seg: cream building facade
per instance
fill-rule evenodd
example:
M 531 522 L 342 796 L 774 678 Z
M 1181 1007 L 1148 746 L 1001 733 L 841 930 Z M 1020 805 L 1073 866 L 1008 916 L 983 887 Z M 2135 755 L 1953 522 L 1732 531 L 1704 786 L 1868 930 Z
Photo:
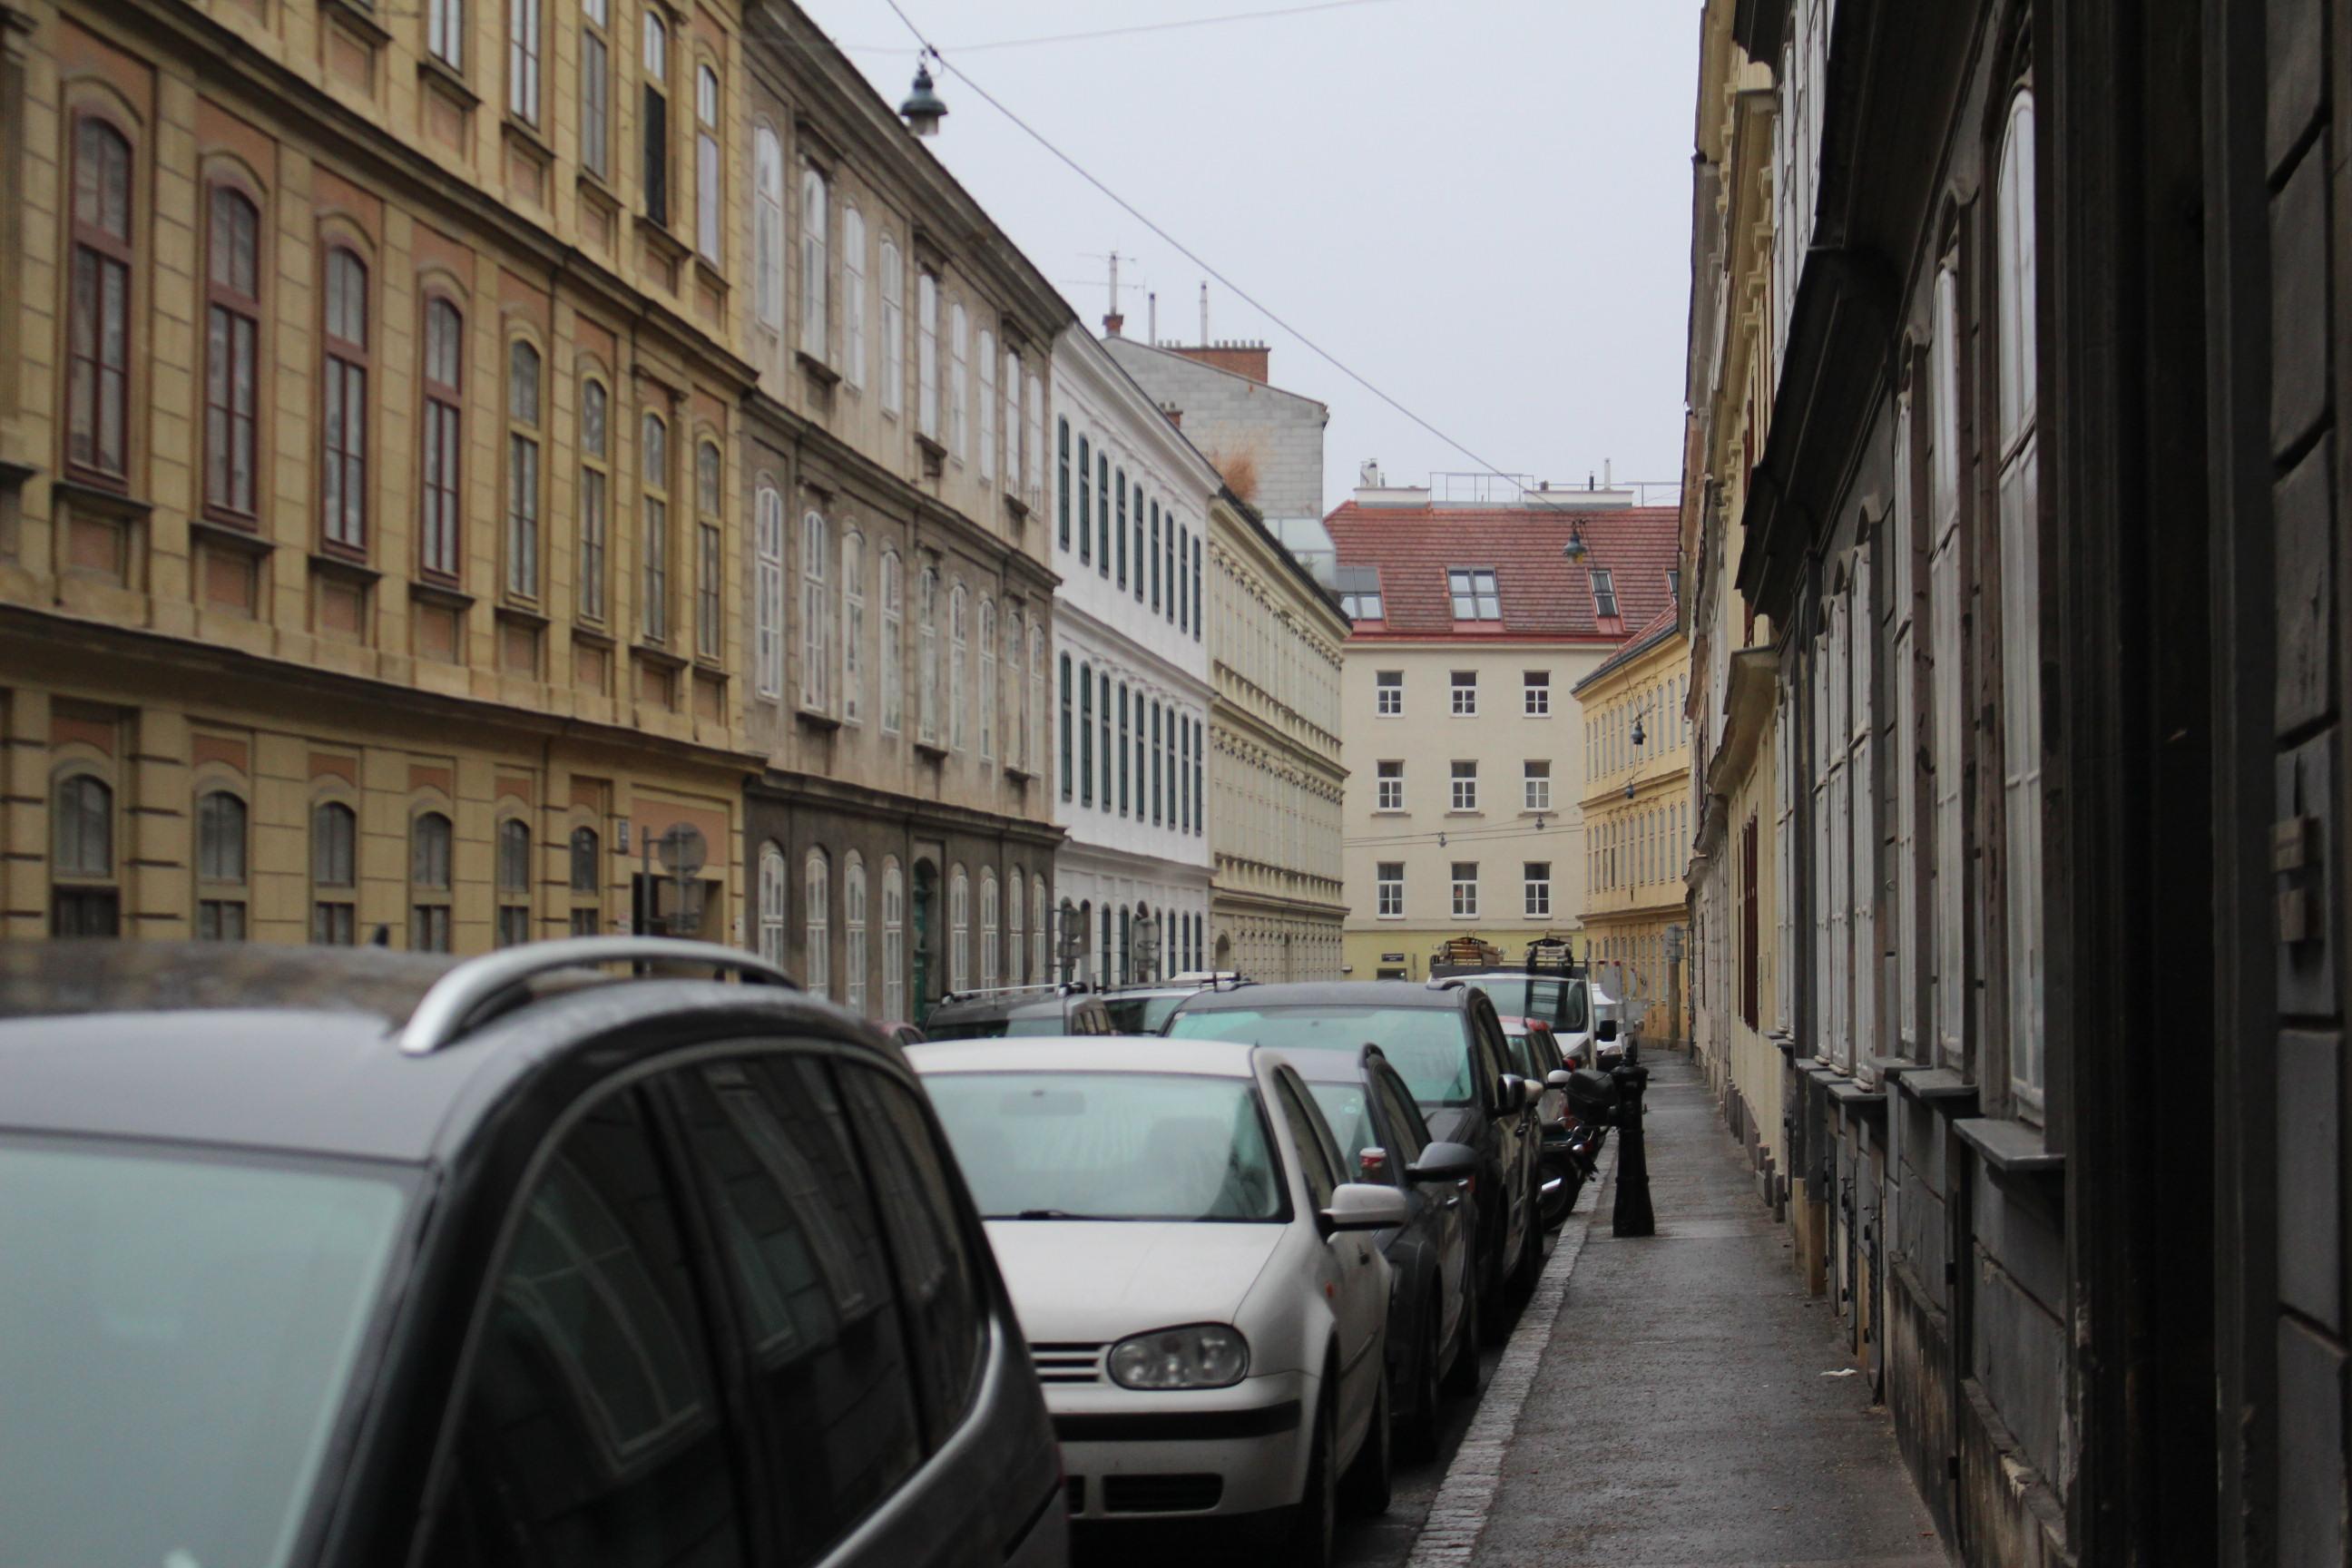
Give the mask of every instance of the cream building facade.
M 1424 489 L 1375 486 L 1329 516 L 1344 605 L 1355 619 L 1343 670 L 1342 718 L 1350 750 L 1345 807 L 1348 972 L 1356 978 L 1421 978 L 1444 942 L 1474 934 L 1516 956 L 1538 935 L 1577 931 L 1586 900 L 1585 728 L 1574 690 L 1641 626 L 1673 602 L 1673 513 L 1611 495 L 1499 507 L 1434 504 Z
M 1580 788 L 1586 855 L 1580 919 L 1591 971 L 1609 993 L 1632 1005 L 1645 1040 L 1655 1043 L 1685 1041 L 1687 925 L 1685 876 L 1695 822 L 1689 776 L 1690 732 L 1685 700 L 1689 674 L 1689 652 L 1677 623 L 1678 606 L 1669 606 L 1572 689 L 1580 715 L 1584 776 Z
M 358 942 L 461 952 L 564 931 L 665 930 L 739 936 L 743 733 L 733 694 L 746 668 L 731 542 L 740 536 L 740 405 L 751 372 L 737 351 L 750 270 L 740 16 L 732 4 L 445 5 L 36 4 L 9 6 L 0 29 L 0 732 L 5 739 L 0 921 L 8 932 Z M 692 828 L 704 865 L 670 877 L 647 850 Z
M 1207 579 L 1212 680 L 1208 826 L 1215 869 L 1211 897 L 1212 964 L 1266 981 L 1337 979 L 1344 973 L 1342 815 L 1347 774 L 1341 758 L 1341 658 L 1349 623 L 1333 599 L 1265 526 L 1255 510 L 1227 489 L 1211 502 Z

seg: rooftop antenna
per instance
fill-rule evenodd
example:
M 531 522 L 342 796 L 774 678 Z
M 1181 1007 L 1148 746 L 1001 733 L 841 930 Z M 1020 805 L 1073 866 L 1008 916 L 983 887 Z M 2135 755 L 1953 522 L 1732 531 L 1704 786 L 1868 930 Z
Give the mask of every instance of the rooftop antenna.
M 1103 320 L 1106 335 L 1112 337 L 1119 337 L 1123 325 L 1123 316 L 1120 311 L 1118 271 L 1119 255 L 1115 249 L 1108 256 L 1108 309 Z
M 1204 348 L 1210 345 L 1209 285 L 1205 279 L 1201 283 L 1200 297 L 1200 343 Z
M 1148 291 L 1148 342 L 1156 347 L 1159 342 L 1157 328 L 1157 298 L 1156 291 Z

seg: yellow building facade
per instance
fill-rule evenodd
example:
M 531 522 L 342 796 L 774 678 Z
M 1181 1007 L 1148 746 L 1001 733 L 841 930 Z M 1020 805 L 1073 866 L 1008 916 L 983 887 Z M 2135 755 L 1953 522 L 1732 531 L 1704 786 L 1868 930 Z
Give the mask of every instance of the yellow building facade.
M 749 298 L 738 16 L 730 5 L 452 0 L 381 10 L 356 0 L 32 4 L 0 15 L 0 209 L 8 214 L 6 335 L 0 338 L 0 685 L 6 811 L 0 818 L 0 924 L 7 932 L 367 942 L 458 952 L 565 931 L 668 930 L 740 940 L 742 778 L 756 763 L 740 733 L 739 413 L 752 372 L 731 348 Z
M 1585 900 L 1580 914 L 1583 955 L 1604 990 L 1631 1005 L 1645 1037 L 1654 1042 L 1687 1040 L 1687 930 L 1685 876 L 1694 824 L 1689 784 L 1689 724 L 1685 715 L 1689 652 L 1671 605 L 1577 684 L 1573 692 L 1584 723 Z

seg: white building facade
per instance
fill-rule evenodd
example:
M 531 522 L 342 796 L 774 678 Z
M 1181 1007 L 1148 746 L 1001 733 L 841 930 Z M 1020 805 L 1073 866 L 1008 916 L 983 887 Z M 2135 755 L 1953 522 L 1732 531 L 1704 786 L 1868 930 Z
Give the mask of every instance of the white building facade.
M 1218 474 L 1088 332 L 1073 326 L 1056 342 L 1047 537 L 1056 575 L 1053 673 L 1055 820 L 1067 834 L 1055 863 L 1055 972 L 1111 984 L 1153 980 L 1207 966 L 1212 857 L 1206 788 L 1211 692 L 1202 595 L 1210 503 L 1222 485 Z

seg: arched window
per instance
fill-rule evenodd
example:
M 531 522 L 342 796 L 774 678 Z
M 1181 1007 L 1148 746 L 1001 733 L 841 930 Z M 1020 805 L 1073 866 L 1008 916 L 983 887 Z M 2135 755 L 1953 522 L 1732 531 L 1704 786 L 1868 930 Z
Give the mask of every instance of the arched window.
M 450 952 L 452 832 L 450 819 L 436 810 L 416 814 L 411 823 L 410 919 L 409 945 L 412 951 L 440 952 Z
M 999 884 L 993 869 L 984 868 L 981 879 L 980 985 L 984 990 L 993 990 L 998 984 L 998 939 L 1000 924 Z
M 602 930 L 602 907 L 603 881 L 601 837 L 595 828 L 583 825 L 572 828 L 569 843 L 569 890 L 571 895 L 570 931 L 573 936 L 597 935 Z
M 864 1015 L 867 1003 L 867 879 L 862 857 L 853 849 L 845 863 L 845 1003 L 851 1010 Z
M 780 966 L 785 963 L 786 921 L 786 864 L 781 848 L 772 841 L 761 845 L 758 882 L 759 910 L 759 951 L 765 960 Z
M 1032 983 L 1044 984 L 1049 980 L 1052 958 L 1046 913 L 1047 909 L 1045 882 L 1042 875 L 1034 879 L 1032 902 L 1033 924 L 1034 942 L 1031 975 Z
M 896 550 L 885 549 L 880 561 L 881 621 L 880 656 L 882 685 L 881 727 L 886 733 L 897 735 L 903 729 L 903 575 L 900 557 Z
M 937 441 L 940 423 L 939 289 L 937 277 L 926 268 L 919 268 L 917 288 L 918 431 L 920 435 Z
M 983 595 L 980 601 L 978 620 L 980 755 L 983 761 L 993 761 L 996 752 L 999 664 L 997 651 L 995 607 L 992 599 Z
M 1024 907 L 1026 903 L 1026 880 L 1019 868 L 1015 867 L 1008 879 L 1006 901 L 1007 934 L 1005 973 L 1008 984 L 1017 985 L 1024 983 L 1026 976 L 1024 941 Z
M 1021 385 L 1024 414 L 1021 476 L 1026 504 L 1032 512 L 1043 509 L 1043 455 L 1045 419 L 1043 385 L 1037 374 L 1022 371 L 1016 357 L 1013 374 Z
M 667 426 L 657 415 L 648 412 L 642 420 L 640 458 L 642 468 L 641 541 L 643 584 L 640 619 L 643 634 L 647 642 L 660 644 L 667 640 L 669 619 L 668 467 Z
M 257 342 L 260 318 L 258 244 L 259 216 L 255 202 L 238 189 L 221 183 L 211 187 L 208 227 L 205 428 L 205 503 L 208 510 L 250 526 L 257 512 L 257 410 L 259 389 Z
M 823 848 L 811 847 L 804 865 L 804 963 L 803 984 L 810 994 L 820 998 L 830 998 L 830 885 L 829 862 Z
M 721 118 L 719 80 L 715 68 L 704 62 L 697 68 L 697 248 L 701 257 L 715 267 L 723 265 L 724 188 L 719 126 Z
M 935 569 L 926 565 L 919 578 L 918 602 L 919 656 L 919 740 L 936 746 L 940 736 L 938 717 L 939 689 L 939 655 L 937 624 L 938 574 Z
M 580 573 L 579 608 L 582 618 L 601 624 L 605 618 L 608 591 L 609 483 L 609 395 L 603 381 L 590 377 L 583 382 L 580 437 L 581 488 L 579 530 Z
M 763 477 L 755 495 L 755 684 L 758 696 L 769 699 L 780 698 L 783 678 L 784 519 L 782 500 L 775 485 Z
M 977 341 L 978 412 L 978 473 L 983 481 L 992 480 L 995 472 L 997 453 L 996 355 L 994 333 L 984 326 L 979 332 Z
M 132 272 L 132 166 L 131 144 L 121 132 L 96 116 L 83 116 L 75 124 L 68 321 L 68 457 L 69 467 L 119 485 L 127 478 Z
M 780 140 L 774 129 L 763 123 L 755 129 L 755 308 L 760 325 L 780 333 L 783 324 L 784 223 L 782 160 Z
M 506 585 L 509 595 L 535 600 L 539 590 L 540 496 L 541 356 L 530 342 L 519 338 L 510 342 L 508 378 L 508 493 L 506 538 Z
M 647 219 L 665 227 L 669 222 L 668 200 L 669 147 L 667 127 L 667 27 L 656 9 L 649 5 L 642 11 L 641 74 L 642 100 L 639 118 L 642 139 L 641 185 Z
M 952 585 L 950 595 L 950 648 L 949 699 L 950 749 L 961 752 L 966 746 L 968 634 L 968 601 L 965 588 L 960 581 Z
M 714 662 L 723 658 L 725 626 L 722 605 L 724 565 L 724 459 L 719 445 L 706 439 L 697 446 L 696 647 L 698 657 Z
M 247 808 L 244 800 L 226 789 L 215 789 L 200 795 L 196 803 L 196 936 L 203 941 L 239 941 L 247 937 Z
M 495 942 L 501 947 L 519 944 L 530 941 L 531 834 L 528 823 L 520 817 L 506 817 L 499 822 L 496 848 L 497 915 Z
M 460 575 L 463 364 L 463 321 L 457 308 L 447 298 L 435 294 L 426 300 L 423 379 L 424 395 L 421 437 L 422 493 L 419 549 L 421 568 L 425 574 L 454 581 Z
M 802 706 L 818 713 L 829 710 L 831 677 L 830 634 L 831 616 L 827 584 L 830 552 L 828 525 L 822 515 L 813 510 L 804 515 L 803 529 L 803 662 L 801 699 Z
M 827 186 L 824 174 L 813 166 L 804 168 L 802 182 L 802 315 L 801 323 L 802 349 L 821 363 L 831 363 L 828 326 L 828 240 Z
M 971 988 L 971 916 L 969 879 L 963 868 L 959 865 L 952 868 L 950 885 L 950 989 L 960 993 Z
M 1124 984 L 1135 982 L 1143 973 L 1134 945 L 1137 919 L 1136 912 L 1123 907 L 1118 910 L 1117 945 L 1111 955 L 1110 966 L 1115 983 Z
M 312 807 L 310 827 L 310 879 L 312 886 L 310 939 L 313 943 L 347 946 L 355 943 L 356 843 L 356 815 L 349 805 L 334 801 L 323 801 Z
M 347 246 L 333 246 L 326 252 L 322 374 L 321 531 L 325 543 L 356 552 L 366 549 L 368 392 L 370 360 L 368 331 L 368 268 L 357 254 Z
M 878 263 L 881 297 L 882 365 L 881 405 L 884 414 L 896 417 L 902 410 L 905 344 L 904 279 L 901 254 L 894 238 L 887 235 L 881 240 Z
M 883 1016 L 886 1021 L 897 1022 L 906 1019 L 905 889 L 901 870 L 894 857 L 884 862 L 883 881 Z
M 861 534 L 853 531 L 845 533 L 842 543 L 841 581 L 841 613 L 842 717 L 845 725 L 861 725 L 865 711 L 865 541 Z
M 1998 411 L 2001 580 L 2002 763 L 2006 849 L 2009 1070 L 2011 1086 L 2021 1104 L 2039 1110 L 2044 1089 L 2042 812 L 2042 798 L 2038 498 L 2035 160 L 2034 103 L 2031 85 L 2020 85 L 2011 101 L 1999 159 L 1996 200 Z
M 1011 742 L 1011 753 L 1024 773 L 1034 770 L 1028 712 L 1024 697 L 1025 690 L 1024 669 L 1026 637 L 1024 618 L 1017 608 L 1008 613 L 1004 653 L 1004 678 L 1012 682 L 1016 732 Z
M 969 457 L 969 318 L 961 300 L 951 300 L 950 309 L 949 421 L 949 449 L 956 460 L 962 463 Z
M 843 367 L 845 383 L 854 389 L 866 384 L 866 225 L 861 211 L 854 205 L 845 205 L 842 246 L 842 267 L 844 278 L 843 318 L 845 325 Z

